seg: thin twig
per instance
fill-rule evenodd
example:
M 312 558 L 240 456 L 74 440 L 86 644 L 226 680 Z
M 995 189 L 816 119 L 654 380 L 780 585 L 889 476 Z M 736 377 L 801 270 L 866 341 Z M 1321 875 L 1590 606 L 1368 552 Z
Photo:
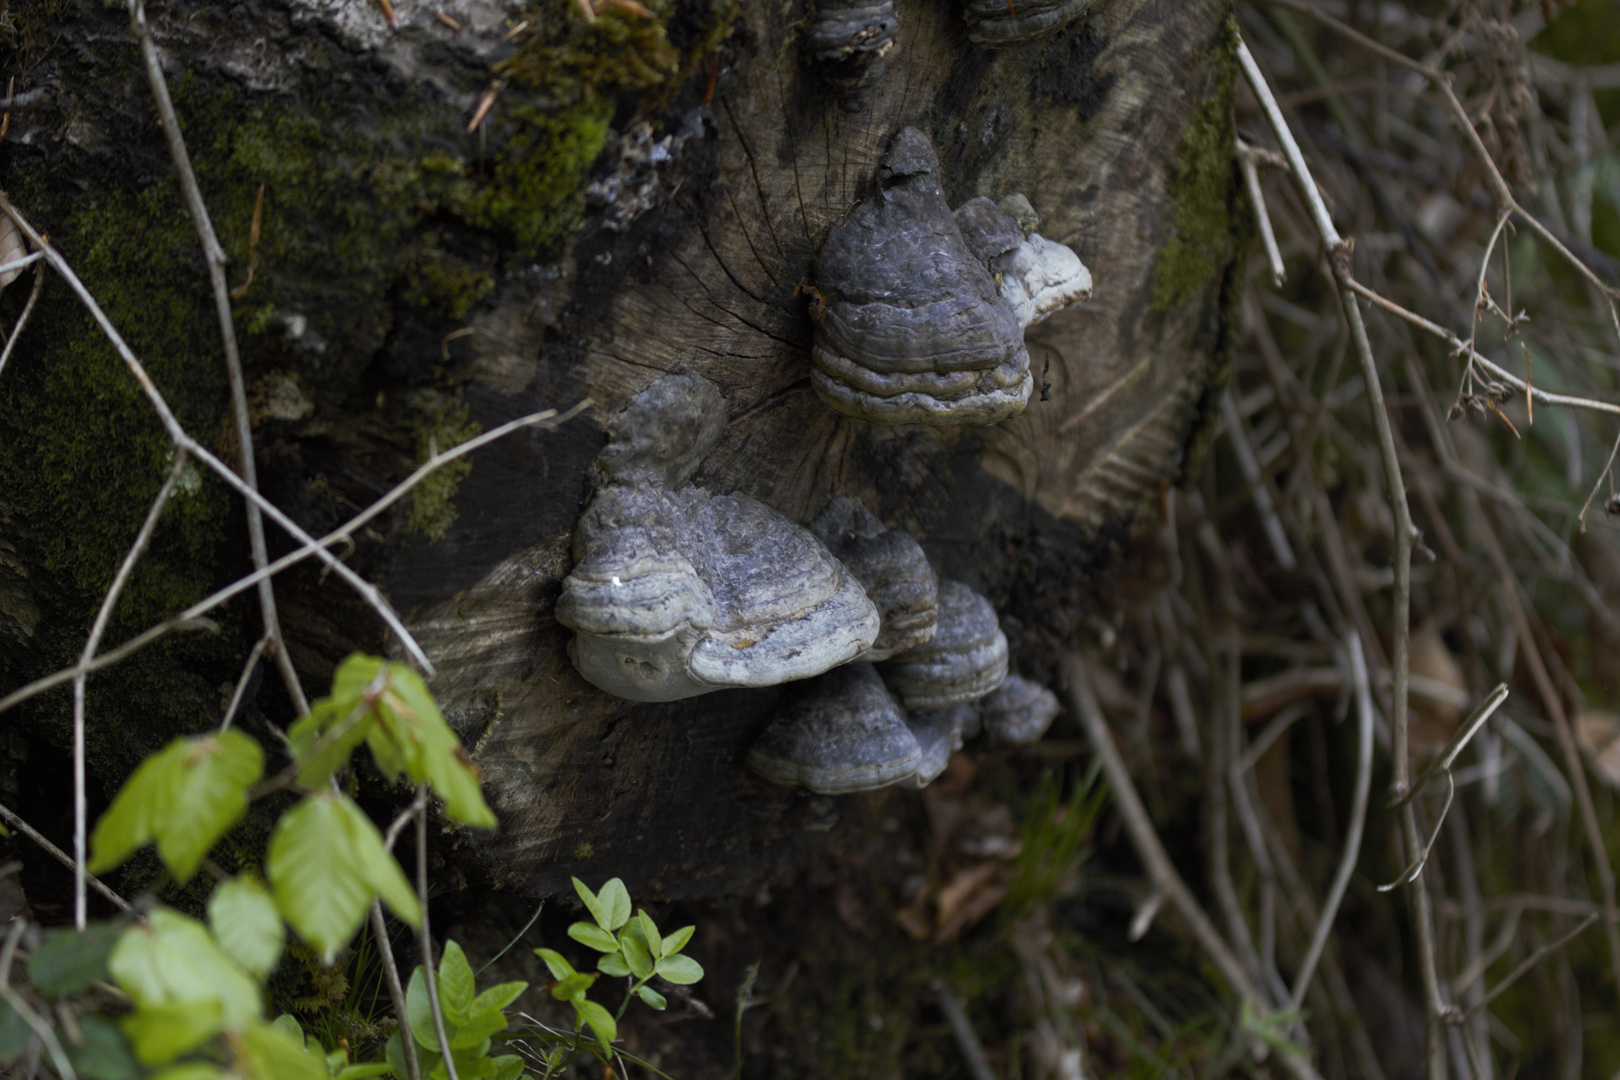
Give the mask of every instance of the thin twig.
M 228 730 L 233 721 L 251 678 L 264 651 L 275 643 L 273 638 L 267 633 L 258 640 L 246 660 L 227 707 L 220 728 L 221 732 Z
M 399 1030 L 402 1047 L 406 1063 L 407 1080 L 422 1080 L 415 1037 L 408 1022 L 408 1009 L 407 1000 L 389 938 L 380 900 L 373 899 L 370 911 L 370 920 L 378 951 L 381 958 L 396 1018 L 400 1021 Z
M 257 493 L 256 464 L 245 387 L 225 269 L 228 259 L 218 240 L 200 191 L 161 67 L 156 45 L 145 15 L 143 0 L 129 0 L 131 29 L 140 46 L 147 78 L 155 101 L 187 208 L 203 247 L 221 337 L 231 396 L 240 475 L 244 483 Z M 276 642 L 277 664 L 297 715 L 308 713 L 308 703 L 294 668 L 280 628 L 272 581 L 267 577 L 260 580 L 258 589 L 264 633 Z M 262 569 L 268 561 L 262 516 L 255 501 L 245 503 L 252 560 L 256 569 Z M 262 210 L 262 187 L 259 206 Z
M 13 350 L 41 295 L 45 276 L 46 265 L 42 261 L 36 268 L 34 285 L 22 311 L 0 355 L 0 371 L 2 371 Z
M 0 819 L 28 837 L 71 872 L 76 869 L 74 859 L 55 845 L 7 807 L 0 805 Z M 90 886 L 125 913 L 134 910 L 130 904 L 91 873 L 86 876 Z
M 76 1074 L 68 1060 L 51 1024 L 37 1013 L 10 984 L 10 973 L 18 941 L 28 925 L 27 919 L 17 918 L 12 924 L 0 949 L 0 999 L 9 1005 L 43 1043 L 61 1080 L 76 1080 Z
M 1259 176 L 1255 150 L 1240 139 L 1236 143 L 1237 154 L 1254 211 L 1257 224 L 1270 269 L 1274 286 L 1280 288 L 1286 281 L 1286 271 L 1269 214 Z
M 312 555 L 331 556 L 325 549 L 347 541 L 352 534 L 410 491 L 417 484 L 433 472 L 460 457 L 524 427 L 559 425 L 583 412 L 593 403 L 587 398 L 560 415 L 554 410 L 546 410 L 510 421 L 431 458 L 364 511 L 319 540 L 310 539 L 300 547 L 269 564 L 206 597 L 178 615 L 152 627 L 88 663 L 47 675 L 0 699 L 0 713 L 44 691 L 72 680 L 82 672 L 92 672 L 117 662 L 173 630 L 191 628 L 218 629 L 214 624 L 200 616 L 254 586 L 259 579 L 280 572 Z
M 1373 710 L 1372 693 L 1364 654 L 1358 634 L 1350 633 L 1346 638 L 1355 690 L 1358 733 L 1356 771 L 1351 816 L 1339 865 L 1305 955 L 1299 966 L 1288 1009 L 1295 1012 L 1301 1008 L 1317 964 L 1326 946 L 1337 913 L 1357 863 L 1369 800 L 1373 741 Z
M 969 1074 L 974 1080 L 998 1080 L 985 1057 L 982 1045 L 960 1002 L 941 980 L 936 979 L 930 984 L 941 1011 L 945 1015 L 964 1060 Z
M 1414 533 L 1402 473 L 1376 363 L 1351 283 L 1350 246 L 1339 236 L 1291 130 L 1248 46 L 1240 40 L 1237 51 L 1239 63 L 1288 161 L 1301 196 L 1305 200 L 1340 287 L 1344 311 L 1361 369 L 1394 524 L 1394 582 L 1392 670 L 1392 722 L 1395 790 L 1402 795 L 1410 782 L 1408 692 L 1409 673 L 1411 556 Z M 1431 907 L 1427 889 L 1419 872 L 1412 882 L 1413 920 L 1425 997 L 1426 1065 L 1428 1080 L 1446 1080 L 1445 1041 L 1441 1019 L 1446 1006 L 1441 994 Z M 1409 848 L 1416 851 L 1419 843 L 1414 807 L 1408 806 L 1401 811 L 1401 827 Z
M 1456 1013 L 1451 1019 L 1453 1023 L 1463 1023 L 1489 1005 L 1493 1000 L 1508 989 L 1516 980 L 1529 971 L 1543 959 L 1573 939 L 1599 919 L 1596 913 L 1589 915 L 1569 932 L 1539 948 L 1516 967 L 1489 991 L 1480 1002 L 1464 1011 Z
M 445 1024 L 442 1007 L 437 990 L 437 977 L 434 965 L 428 903 L 427 844 L 427 822 L 428 814 L 426 785 L 418 784 L 416 799 L 416 824 L 417 888 L 421 914 L 419 937 L 425 985 L 442 1061 L 447 1073 L 448 1080 L 459 1080 Z
M 73 680 L 73 736 L 72 759 L 74 815 L 74 908 L 75 926 L 83 931 L 87 920 L 86 897 L 86 875 L 88 816 L 86 789 L 86 674 L 81 674 Z M 156 527 L 188 464 L 185 452 L 176 450 L 170 471 L 154 499 L 135 540 L 126 554 L 101 604 L 80 656 L 81 668 L 93 657 L 119 598 L 131 575 L 137 562 L 148 546 Z

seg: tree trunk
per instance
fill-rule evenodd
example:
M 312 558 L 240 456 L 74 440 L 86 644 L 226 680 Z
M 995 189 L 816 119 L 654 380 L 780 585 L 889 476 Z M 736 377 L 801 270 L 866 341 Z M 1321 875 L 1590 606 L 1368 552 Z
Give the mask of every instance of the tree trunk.
M 701 896 L 749 890 L 820 843 L 828 807 L 750 776 L 740 758 L 777 703 L 778 690 L 728 690 L 669 704 L 637 704 L 605 695 L 577 675 L 552 615 L 606 417 L 664 372 L 696 371 L 726 395 L 730 429 L 694 480 L 712 493 L 745 492 L 799 522 L 846 493 L 917 536 L 943 576 L 963 580 L 995 602 L 1024 675 L 1051 682 L 1059 652 L 1087 633 L 1088 604 L 1134 513 L 1188 468 L 1218 384 L 1244 209 L 1231 165 L 1233 34 L 1227 4 L 1102 0 L 1080 21 L 1031 45 L 988 50 L 969 41 L 954 3 L 897 0 L 899 43 L 864 112 L 846 113 L 804 61 L 805 4 L 678 0 L 647 19 L 611 6 L 588 28 L 571 0 L 520 7 L 489 0 L 396 1 L 397 29 L 367 0 L 172 1 L 150 12 L 204 191 L 244 292 L 237 302 L 264 491 L 317 535 L 372 501 L 431 451 L 541 407 L 593 406 L 563 426 L 513 435 L 425 485 L 402 510 L 366 529 L 347 559 L 390 597 L 439 669 L 432 687 L 479 762 L 500 830 L 469 839 L 467 859 L 497 882 L 537 894 L 618 873 L 636 895 Z M 1073 247 L 1095 277 L 1094 297 L 1029 331 L 1037 393 L 1022 416 L 976 429 L 877 425 L 833 412 L 811 390 L 808 299 L 814 255 L 828 229 L 871 192 L 883 148 L 907 124 L 933 139 L 950 203 L 1022 192 L 1041 215 L 1041 233 Z M 230 449 L 223 374 L 200 260 L 123 17 L 94 0 L 59 0 L 23 17 L 7 49 L 18 93 L 46 87 L 49 99 L 13 114 L 0 161 L 13 200 L 84 275 L 197 436 Z M 164 472 L 164 439 L 124 372 L 58 282 L 52 281 L 0 389 L 0 690 L 71 662 L 98 601 Z M 218 637 L 183 636 L 91 680 L 92 767 L 109 785 L 172 732 L 210 726 L 256 632 L 253 608 L 235 606 Z M 176 499 L 107 639 L 114 644 L 242 572 L 240 507 L 202 475 Z M 389 650 L 374 616 L 341 583 L 308 564 L 277 579 L 285 634 L 311 697 L 350 649 Z M 61 744 L 67 707 L 59 691 L 16 714 Z M 267 665 L 248 722 L 288 722 L 287 703 Z M 16 319 L 27 281 L 0 296 L 0 314 Z M 260 184 L 266 201 L 257 248 L 248 241 Z

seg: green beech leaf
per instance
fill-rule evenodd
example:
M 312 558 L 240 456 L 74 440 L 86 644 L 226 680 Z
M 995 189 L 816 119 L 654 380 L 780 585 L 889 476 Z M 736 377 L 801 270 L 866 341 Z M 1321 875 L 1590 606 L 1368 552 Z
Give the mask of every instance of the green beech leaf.
M 396 1031 L 388 1039 L 385 1049 L 385 1059 L 394 1080 L 409 1080 L 408 1066 L 400 1033 Z
M 607 911 L 596 894 L 591 891 L 579 878 L 573 877 L 572 882 L 578 894 L 597 925 L 604 930 L 611 932 L 615 927 L 609 925 Z
M 233 1046 L 236 1051 L 237 1071 L 248 1080 L 330 1080 L 323 1053 L 309 1051 L 301 1040 L 296 1040 L 274 1025 L 261 1022 L 250 1027 Z
M 491 1059 L 495 1069 L 492 1080 L 518 1080 L 522 1076 L 525 1065 L 524 1059 L 517 1055 L 505 1055 Z
M 128 1043 L 116 1024 L 108 1018 L 94 1014 L 86 1014 L 76 1018 L 82 1041 L 76 1045 L 70 1040 L 63 1039 L 66 1055 L 76 1074 L 83 1080 L 137 1080 L 143 1074 Z
M 611 977 L 625 977 L 631 974 L 630 968 L 621 953 L 615 952 L 602 956 L 598 961 L 597 970 Z
M 90 873 L 102 873 L 119 865 L 131 854 L 154 838 L 157 822 L 168 816 L 184 768 L 183 759 L 188 751 L 188 740 L 178 737 L 160 751 L 148 757 L 138 766 L 98 821 L 90 839 L 91 852 L 88 867 Z
M 632 974 L 639 979 L 649 978 L 654 972 L 654 962 L 640 938 L 629 933 L 621 933 L 619 939 L 623 956 Z
M 313 790 L 326 786 L 328 780 L 349 761 L 354 749 L 366 738 L 375 722 L 363 699 L 342 700 L 332 697 L 313 702 L 309 713 L 296 721 L 288 731 L 289 751 L 299 767 L 298 780 L 303 786 Z
M 616 1023 L 612 1015 L 598 1003 L 582 998 L 573 1002 L 580 1020 L 589 1026 L 606 1050 L 617 1036 Z
M 237 729 L 187 740 L 188 751 L 181 759 L 181 767 L 170 810 L 153 820 L 159 854 L 180 884 L 189 880 L 208 851 L 246 813 L 248 788 L 259 780 L 263 773 L 263 753 L 256 741 Z
M 6 1064 L 13 1061 L 25 1051 L 34 1035 L 25 1020 L 7 1003 L 0 999 L 0 1064 Z
M 599 894 L 599 900 L 604 912 L 608 918 L 608 924 L 603 927 L 610 931 L 616 931 L 625 925 L 630 918 L 632 908 L 629 895 L 621 879 L 614 877 L 604 884 Z
M 559 980 L 575 974 L 575 970 L 567 960 L 554 950 L 543 948 L 536 948 L 533 953 L 546 964 L 553 978 Z
M 688 985 L 698 982 L 703 976 L 704 972 L 698 962 L 684 955 L 674 955 L 665 957 L 657 962 L 656 971 L 659 976 L 672 983 L 680 985 Z
M 96 981 L 108 981 L 108 959 L 124 927 L 121 923 L 97 922 L 88 925 L 84 931 L 62 929 L 49 932 L 34 953 L 28 965 L 28 976 L 35 989 L 51 998 L 80 993 L 90 988 Z
M 465 1024 L 459 1025 L 451 1039 L 452 1050 L 476 1049 L 486 1046 L 491 1036 L 505 1029 L 507 1025 L 507 1019 L 499 1009 L 492 1011 L 471 1015 Z
M 585 973 L 575 973 L 557 981 L 557 983 L 550 987 L 550 991 L 556 1000 L 581 1000 L 594 982 L 594 977 Z
M 662 956 L 670 956 L 681 951 L 690 940 L 695 932 L 695 926 L 686 926 L 666 936 L 664 940 Z
M 127 994 L 139 1011 L 174 1006 L 204 1014 L 211 1007 L 217 1008 L 217 1022 L 236 1031 L 261 1017 L 262 1007 L 259 988 L 218 946 L 202 924 L 167 908 L 152 910 L 146 922 L 133 924 L 124 929 L 109 958 L 109 971 L 115 983 Z
M 307 1037 L 297 1019 L 289 1013 L 281 1013 L 271 1022 L 272 1026 L 294 1039 L 301 1045 L 306 1045 Z
M 568 929 L 568 935 L 575 940 L 591 948 L 601 952 L 616 952 L 619 947 L 617 939 L 610 933 L 591 923 L 579 922 L 571 925 Z
M 283 948 L 285 931 L 283 922 L 274 900 L 265 886 L 254 877 L 237 877 L 219 884 L 209 898 L 207 909 L 210 928 L 222 951 L 244 969 L 262 981 L 274 970 Z M 276 1022 L 288 1021 L 297 1029 L 297 1021 L 284 1014 Z
M 344 796 L 328 791 L 309 796 L 282 816 L 270 841 L 266 866 L 279 910 L 289 923 L 322 954 L 323 962 L 329 964 L 358 928 L 373 898 L 379 895 L 401 920 L 413 926 L 421 921 L 417 899 L 393 856 L 385 849 L 380 833 L 363 812 Z
M 474 1000 L 468 1011 L 469 1017 L 475 1017 L 488 1012 L 499 1012 L 508 1006 L 529 987 L 527 982 L 515 981 L 496 985 L 480 993 Z
M 664 953 L 661 935 L 652 919 L 643 909 L 638 914 L 637 920 L 641 929 L 641 934 L 650 956 L 655 959 L 662 957 Z
M 225 1074 L 218 1068 L 209 1064 L 198 1062 L 187 1062 L 166 1069 L 152 1076 L 151 1080 L 223 1080 Z
M 419 964 L 411 976 L 407 989 L 407 1022 L 418 1044 L 428 1050 L 437 1051 L 439 1046 L 423 969 Z
M 644 1002 L 656 1010 L 663 1011 L 667 1005 L 666 998 L 650 987 L 644 985 L 636 988 L 636 995 Z
M 370 1080 L 374 1078 L 389 1075 L 392 1071 L 391 1065 L 387 1063 L 368 1063 L 343 1066 L 335 1074 L 335 1080 Z
M 200 1002 L 183 1005 L 173 1004 L 141 1007 L 121 1020 L 121 1027 L 138 1059 L 146 1065 L 162 1065 L 199 1046 L 222 1029 L 223 1021 L 219 1005 L 214 1002 Z
M 474 974 L 459 944 L 452 940 L 447 942 L 444 948 L 438 972 L 438 988 L 441 1006 L 448 1021 L 458 1026 L 465 1022 L 475 994 L 475 983 Z
M 367 738 L 380 767 L 385 773 L 406 772 L 415 781 L 428 783 L 445 803 L 446 814 L 454 820 L 479 827 L 492 828 L 497 822 L 478 787 L 478 770 L 445 720 L 420 674 L 401 664 L 388 664 L 383 689 L 377 700 L 378 726 Z

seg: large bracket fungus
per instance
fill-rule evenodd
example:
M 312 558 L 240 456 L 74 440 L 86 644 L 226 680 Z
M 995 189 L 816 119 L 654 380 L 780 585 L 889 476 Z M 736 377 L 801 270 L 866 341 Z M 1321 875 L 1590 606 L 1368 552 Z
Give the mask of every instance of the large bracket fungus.
M 1009 648 L 990 602 L 959 582 L 945 580 L 939 585 L 939 615 L 933 639 L 894 658 L 885 668 L 884 677 L 908 710 L 928 711 L 975 700 L 995 690 L 1006 676 Z
M 869 103 L 897 45 L 899 22 L 892 0 L 819 0 L 805 30 L 805 48 L 818 75 L 838 96 L 840 107 L 849 112 L 861 112 Z
M 1021 45 L 1054 32 L 1083 15 L 1092 5 L 1092 0 L 1009 0 L 966 0 L 962 11 L 970 39 L 978 44 L 992 47 Z
M 969 200 L 954 212 L 966 244 L 986 266 L 996 280 L 1000 296 L 1012 308 L 1022 329 L 1036 324 L 1054 312 L 1091 297 L 1092 276 L 1077 254 L 1066 246 L 1050 240 L 1036 232 L 1040 219 L 1025 196 L 1015 193 L 996 204 L 981 196 Z
M 967 248 L 939 182 L 940 163 L 926 136 L 910 126 L 897 135 L 880 165 L 877 191 L 832 228 L 817 257 L 812 384 L 824 402 L 843 413 L 881 423 L 990 424 L 1016 414 L 1025 407 L 1033 386 L 1022 330 L 1011 308 L 1002 301 L 985 263 Z
M 838 668 L 806 683 L 800 696 L 777 714 L 746 756 L 752 771 L 779 784 L 798 784 L 820 794 L 837 794 L 876 789 L 911 780 L 917 776 L 923 752 L 893 697 L 872 665 L 861 663 Z
M 859 660 L 883 661 L 933 638 L 938 614 L 938 578 L 917 540 L 901 529 L 885 529 L 881 521 L 857 500 L 842 496 L 833 499 L 809 527 L 861 584 L 881 615 L 881 630 L 872 647 Z
M 865 652 L 877 637 L 881 619 L 861 586 L 810 532 L 746 495 L 711 495 L 686 483 L 725 429 L 725 405 L 715 385 L 691 374 L 660 378 L 608 423 L 609 443 L 596 460 L 599 488 L 576 527 L 573 542 L 575 566 L 565 581 L 556 608 L 557 621 L 575 631 L 569 654 L 583 677 L 608 693 L 637 701 L 671 701 L 723 688 L 767 686 L 820 674 Z

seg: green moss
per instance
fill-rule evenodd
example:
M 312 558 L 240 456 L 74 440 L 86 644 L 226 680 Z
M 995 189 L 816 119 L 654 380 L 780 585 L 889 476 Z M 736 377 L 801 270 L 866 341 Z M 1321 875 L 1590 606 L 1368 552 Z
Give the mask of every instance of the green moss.
M 465 456 L 441 467 L 418 484 L 412 492 L 412 503 L 406 525 L 407 532 L 426 536 L 431 544 L 441 540 L 456 517 L 453 500 L 456 489 L 471 469 L 471 462 Z M 424 419 L 417 436 L 418 462 L 425 463 L 436 453 L 446 451 L 482 432 L 482 425 L 470 420 L 467 406 L 458 398 L 419 403 Z
M 668 38 L 667 25 L 673 10 L 671 4 L 653 4 L 654 19 L 643 18 L 613 6 L 589 22 L 581 17 L 573 0 L 547 0 L 529 11 L 526 18 L 537 28 L 524 38 L 516 53 L 497 67 L 500 74 L 525 86 L 543 90 L 560 103 L 589 102 L 604 92 L 645 90 L 664 83 L 680 72 L 680 55 Z
M 1238 254 L 1234 238 L 1233 205 L 1234 177 L 1235 27 L 1227 20 L 1220 38 L 1203 59 L 1212 89 L 1194 111 L 1178 145 L 1176 170 L 1167 191 L 1173 204 L 1173 235 L 1158 251 L 1155 289 L 1151 304 L 1154 311 L 1163 312 L 1192 298 Z

